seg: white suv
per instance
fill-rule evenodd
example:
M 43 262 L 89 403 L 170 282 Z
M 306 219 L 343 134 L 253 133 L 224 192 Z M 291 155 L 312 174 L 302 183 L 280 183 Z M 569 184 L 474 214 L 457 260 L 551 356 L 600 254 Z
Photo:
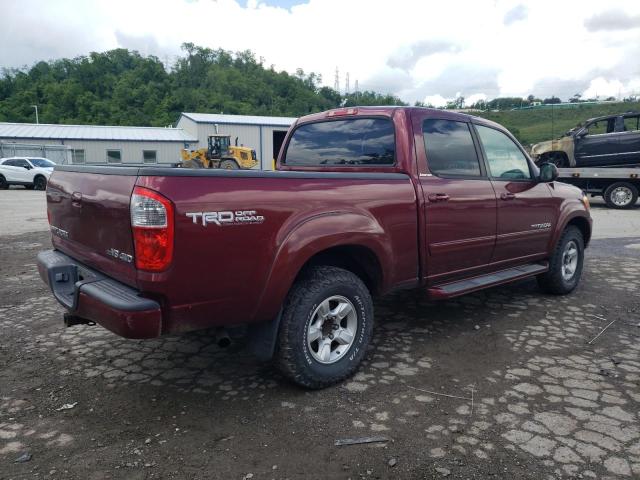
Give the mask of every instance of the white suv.
M 24 185 L 27 189 L 45 190 L 49 178 L 53 170 L 55 163 L 45 158 L 33 157 L 13 157 L 0 159 L 0 189 L 5 189 L 12 185 Z

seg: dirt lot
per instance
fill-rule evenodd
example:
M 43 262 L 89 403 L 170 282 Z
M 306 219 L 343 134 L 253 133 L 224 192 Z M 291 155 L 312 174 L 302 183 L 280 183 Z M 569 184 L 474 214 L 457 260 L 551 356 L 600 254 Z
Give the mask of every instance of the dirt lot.
M 640 326 L 640 239 L 624 234 L 640 212 L 614 212 L 595 206 L 596 222 L 602 219 L 598 237 L 606 237 L 606 225 L 623 238 L 594 240 L 589 250 L 582 284 L 574 294 L 560 298 L 540 294 L 534 282 L 528 281 L 440 303 L 431 303 L 414 294 L 396 295 L 377 301 L 375 341 L 359 374 L 344 385 L 317 392 L 304 391 L 285 382 L 272 368 L 243 353 L 241 342 L 224 351 L 215 345 L 209 332 L 149 341 L 124 340 L 98 327 L 62 328 L 61 309 L 38 278 L 34 255 L 49 244 L 48 232 L 42 231 L 41 192 L 10 191 L 0 198 L 0 478 L 64 478 L 83 479 L 204 478 L 257 479 L 286 478 L 506 478 L 640 478 Z M 335 447 L 335 439 L 384 435 L 386 443 Z M 18 233 L 11 225 L 22 228 L 19 216 L 9 217 L 17 204 L 33 225 Z M 595 341 L 588 343 L 614 321 Z

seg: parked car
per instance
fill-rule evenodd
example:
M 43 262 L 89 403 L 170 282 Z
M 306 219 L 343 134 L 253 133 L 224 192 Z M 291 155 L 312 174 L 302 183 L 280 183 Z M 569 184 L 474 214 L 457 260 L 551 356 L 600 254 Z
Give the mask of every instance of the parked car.
M 640 165 L 640 112 L 629 112 L 621 114 L 600 117 L 591 119 L 564 134 L 561 138 L 536 144 L 531 148 L 531 155 L 537 163 L 551 162 L 561 168 L 574 167 L 599 167 Z
M 550 163 L 537 168 L 511 134 L 497 123 L 458 113 L 429 109 L 397 107 L 364 107 L 333 110 L 299 118 L 288 132 L 275 171 L 192 169 L 157 167 L 60 166 L 53 172 L 46 195 L 54 249 L 38 254 L 38 272 L 67 311 L 66 325 L 97 323 L 124 337 L 145 338 L 213 327 L 248 326 L 249 346 L 263 358 L 273 357 L 286 377 L 307 388 L 322 388 L 351 376 L 365 355 L 373 333 L 374 315 L 372 297 L 398 289 L 416 289 L 435 299 L 444 299 L 528 277 L 536 277 L 543 291 L 565 295 L 578 286 L 592 226 L 588 201 L 579 188 L 556 182 L 557 168 Z
M 27 189 L 45 190 L 47 185 L 48 180 L 53 170 L 55 163 L 45 158 L 33 157 L 12 157 L 0 159 L 0 189 L 5 189 L 12 185 L 24 185 Z

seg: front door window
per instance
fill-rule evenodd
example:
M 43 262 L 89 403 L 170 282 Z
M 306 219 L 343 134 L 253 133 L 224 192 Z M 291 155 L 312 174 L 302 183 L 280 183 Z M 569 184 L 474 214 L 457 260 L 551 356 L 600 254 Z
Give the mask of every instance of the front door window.
M 478 125 L 476 127 L 484 149 L 489 168 L 490 176 L 496 179 L 513 180 L 530 180 L 532 177 L 528 160 L 520 149 L 506 134 L 492 128 Z

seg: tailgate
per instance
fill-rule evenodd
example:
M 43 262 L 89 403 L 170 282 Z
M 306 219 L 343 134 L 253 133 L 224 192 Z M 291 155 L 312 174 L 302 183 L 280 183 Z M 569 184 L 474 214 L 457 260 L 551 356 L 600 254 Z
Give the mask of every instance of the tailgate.
M 111 277 L 131 286 L 136 286 L 136 271 L 133 259 L 134 249 L 130 219 L 130 198 L 136 182 L 138 169 L 131 167 L 93 167 L 65 166 L 56 168 L 49 181 L 47 191 L 48 216 L 52 234 L 52 242 L 54 247 L 85 264 Z

